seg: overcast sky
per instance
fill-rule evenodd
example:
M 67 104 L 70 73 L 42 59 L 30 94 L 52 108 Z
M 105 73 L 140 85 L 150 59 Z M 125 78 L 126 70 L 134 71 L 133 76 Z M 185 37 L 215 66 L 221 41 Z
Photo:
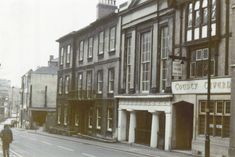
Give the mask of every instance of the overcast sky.
M 55 40 L 64 35 L 72 31 L 77 30 L 87 25 L 96 19 L 96 5 L 99 0 L 0 0 L 0 65 L 1 63 L 0 72 L 0 78 L 5 78 L 11 80 L 13 86 L 17 86 L 20 87 L 21 80 L 21 76 L 31 69 L 35 69 L 37 67 L 46 65 L 50 55 L 58 56 L 58 45 Z M 127 0 L 117 0 L 118 5 L 126 1 Z

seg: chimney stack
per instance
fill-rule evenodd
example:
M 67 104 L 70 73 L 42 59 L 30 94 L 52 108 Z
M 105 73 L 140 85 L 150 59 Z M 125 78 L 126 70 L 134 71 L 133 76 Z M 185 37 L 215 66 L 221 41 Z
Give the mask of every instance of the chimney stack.
M 114 12 L 115 12 L 115 11 L 117 8 L 116 4 L 116 0 L 99 0 L 99 3 L 97 5 L 97 19 L 104 17 Z

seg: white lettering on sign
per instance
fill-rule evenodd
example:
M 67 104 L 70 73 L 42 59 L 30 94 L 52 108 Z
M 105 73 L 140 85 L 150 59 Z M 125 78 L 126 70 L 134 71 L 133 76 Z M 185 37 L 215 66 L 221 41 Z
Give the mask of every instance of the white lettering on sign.
M 172 90 L 173 94 L 192 94 L 207 93 L 207 91 L 208 83 L 206 79 L 204 80 L 200 80 L 182 81 L 172 82 Z M 219 78 L 217 79 L 211 79 L 211 93 L 231 93 L 231 78 Z

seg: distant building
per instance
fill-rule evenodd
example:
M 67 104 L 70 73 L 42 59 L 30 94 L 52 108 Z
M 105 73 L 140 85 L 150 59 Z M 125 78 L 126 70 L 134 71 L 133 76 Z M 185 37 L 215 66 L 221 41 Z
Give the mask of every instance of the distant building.
M 4 79 L 0 79 L 0 121 L 1 121 L 5 118 L 9 116 L 9 94 L 11 83 L 11 81 L 9 80 Z
M 21 119 L 20 121 L 22 126 L 28 127 L 32 127 L 35 124 L 41 126 L 45 124 L 48 125 L 53 125 L 53 118 L 56 108 L 56 102 L 57 80 L 57 72 L 58 68 L 57 65 L 58 60 L 56 58 L 55 60 L 53 56 L 50 56 L 50 59 L 47 66 L 40 67 L 35 70 L 36 71 L 30 70 L 26 73 L 26 74 L 22 76 L 21 93 Z

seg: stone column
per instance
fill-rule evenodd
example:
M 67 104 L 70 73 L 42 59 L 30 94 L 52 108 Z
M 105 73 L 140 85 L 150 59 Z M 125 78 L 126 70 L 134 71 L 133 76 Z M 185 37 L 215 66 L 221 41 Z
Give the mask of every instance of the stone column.
M 130 118 L 129 133 L 129 137 L 128 142 L 130 143 L 134 143 L 135 141 L 135 135 L 136 121 L 136 112 L 133 110 L 128 110 L 130 113 Z
M 152 113 L 152 119 L 151 134 L 150 147 L 156 148 L 158 143 L 158 139 L 159 123 L 159 117 L 158 112 L 154 111 L 154 112 L 149 111 Z
M 118 141 L 122 141 L 126 140 L 126 125 L 127 121 L 126 123 L 127 120 L 126 115 L 126 111 L 122 109 L 118 109 Z
M 170 113 L 165 113 L 165 150 L 170 151 L 171 149 L 171 142 L 172 128 L 172 114 Z

